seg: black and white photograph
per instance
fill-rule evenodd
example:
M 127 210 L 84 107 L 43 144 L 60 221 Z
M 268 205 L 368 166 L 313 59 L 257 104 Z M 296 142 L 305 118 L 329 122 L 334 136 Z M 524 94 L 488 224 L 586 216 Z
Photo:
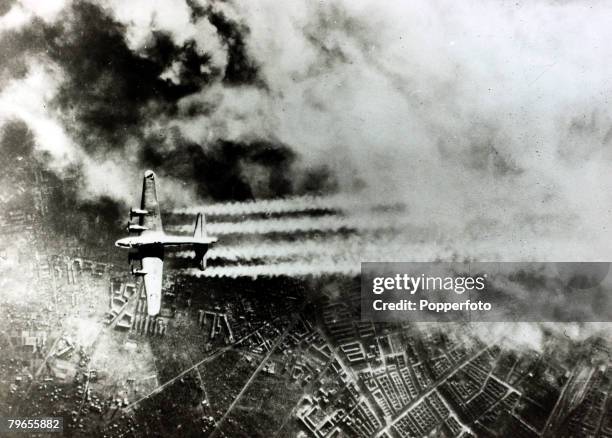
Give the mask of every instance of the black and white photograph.
M 0 437 L 167 438 L 612 438 L 612 17 L 612 1 L 601 0 L 0 0 Z

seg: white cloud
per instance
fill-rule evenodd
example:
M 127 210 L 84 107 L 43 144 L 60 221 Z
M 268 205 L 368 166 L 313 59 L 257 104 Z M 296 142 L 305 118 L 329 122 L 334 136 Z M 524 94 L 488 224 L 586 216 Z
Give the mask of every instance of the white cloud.
M 0 91 L 0 126 L 11 120 L 21 120 L 28 125 L 34 135 L 37 148 L 49 152 L 53 159 L 53 166 L 61 166 L 64 162 L 76 159 L 77 149 L 67 133 L 59 118 L 49 110 L 50 101 L 54 96 L 61 81 L 61 73 L 58 68 L 49 64 L 32 63 L 25 78 L 11 81 Z
M 59 14 L 66 6 L 70 0 L 20 0 L 13 5 L 7 13 L 0 17 L 0 32 L 9 30 L 16 29 L 30 22 L 35 16 L 47 22 L 52 22 L 56 20 Z
M 534 252 L 540 237 L 561 243 L 560 260 L 576 257 L 577 247 L 561 245 L 565 239 L 598 249 L 590 254 L 595 259 L 609 259 L 612 251 L 599 243 L 612 241 L 611 221 L 612 163 L 609 147 L 612 123 L 609 100 L 612 89 L 612 49 L 605 42 L 612 39 L 612 30 L 606 19 L 612 9 L 608 2 L 530 2 L 523 4 L 508 2 L 391 1 L 385 3 L 349 0 L 320 3 L 289 1 L 235 2 L 233 6 L 251 30 L 247 46 L 257 61 L 270 90 L 260 90 L 256 99 L 252 92 L 226 91 L 219 109 L 240 108 L 246 110 L 233 118 L 231 110 L 218 113 L 225 128 L 242 137 L 274 135 L 300 152 L 306 165 L 326 163 L 349 182 L 356 175 L 365 180 L 376 196 L 391 196 L 406 199 L 413 219 L 440 223 L 451 233 L 489 223 L 487 234 L 472 232 L 471 240 L 495 239 L 500 252 L 521 242 L 525 258 Z
M 32 16 L 31 12 L 25 10 L 19 3 L 14 4 L 9 11 L 0 17 L 0 31 L 4 31 L 18 28 L 29 22 L 31 20 Z
M 173 41 L 177 46 L 181 46 L 189 40 L 194 40 L 201 52 L 210 54 L 214 64 L 223 68 L 227 62 L 225 48 L 218 36 L 215 28 L 205 19 L 194 22 L 191 18 L 191 11 L 186 2 L 169 0 L 135 0 L 127 2 L 120 0 L 102 0 L 102 4 L 106 5 L 116 19 L 127 27 L 127 40 L 130 47 L 134 50 L 139 50 L 146 46 L 150 41 L 153 31 L 162 31 L 171 35 Z

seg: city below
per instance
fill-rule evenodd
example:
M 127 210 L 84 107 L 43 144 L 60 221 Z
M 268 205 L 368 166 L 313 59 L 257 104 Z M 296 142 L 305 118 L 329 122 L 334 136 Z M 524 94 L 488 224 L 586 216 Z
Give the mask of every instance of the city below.
M 161 311 L 155 316 L 149 316 L 142 279 L 130 275 L 103 223 L 90 216 L 80 221 L 77 212 L 58 219 L 55 190 L 64 183 L 24 159 L 3 177 L 2 187 L 18 187 L 13 193 L 2 193 L 1 236 L 2 317 L 0 327 L 0 411 L 4 417 L 64 417 L 64 436 L 139 437 L 143 436 L 294 437 L 612 437 L 612 363 L 609 339 L 595 336 L 578 341 L 552 328 L 533 326 L 540 330 L 537 345 L 529 346 L 487 342 L 481 332 L 490 330 L 488 325 L 448 324 L 373 323 L 360 320 L 358 276 L 335 274 L 305 277 L 213 277 L 184 275 L 179 266 L 169 267 L 165 273 Z M 80 235 L 94 236 L 85 244 Z M 505 336 L 512 342 L 512 330 Z

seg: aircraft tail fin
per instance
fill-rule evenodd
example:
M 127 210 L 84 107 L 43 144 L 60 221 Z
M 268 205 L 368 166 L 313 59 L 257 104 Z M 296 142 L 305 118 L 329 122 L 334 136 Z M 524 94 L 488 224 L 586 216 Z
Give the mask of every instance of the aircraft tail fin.
M 194 239 L 201 240 L 205 241 L 207 238 L 206 225 L 204 213 L 199 213 L 197 217 L 193 236 Z M 208 244 L 200 244 L 198 243 L 194 245 L 195 255 L 195 260 L 200 270 L 204 270 L 206 267 L 206 253 L 208 249 Z
M 195 227 L 193 235 L 194 238 L 199 239 L 204 239 L 207 237 L 206 228 L 205 217 L 203 213 L 198 213 L 197 219 L 196 220 Z

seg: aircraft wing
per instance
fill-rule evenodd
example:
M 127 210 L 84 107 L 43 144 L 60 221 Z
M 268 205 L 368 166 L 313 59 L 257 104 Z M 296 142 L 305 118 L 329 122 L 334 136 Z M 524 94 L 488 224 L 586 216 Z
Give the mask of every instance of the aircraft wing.
M 149 256 L 145 255 L 141 261 L 144 274 L 144 283 L 147 300 L 148 315 L 153 316 L 159 314 L 161 306 L 162 278 L 163 268 L 163 258 L 160 256 Z
M 143 182 L 143 186 L 141 202 L 141 209 L 147 211 L 147 214 L 140 216 L 139 223 L 142 226 L 146 228 L 141 234 L 147 234 L 153 232 L 161 232 L 163 231 L 159 205 L 156 193 L 155 175 L 153 171 L 147 170 L 144 175 Z

